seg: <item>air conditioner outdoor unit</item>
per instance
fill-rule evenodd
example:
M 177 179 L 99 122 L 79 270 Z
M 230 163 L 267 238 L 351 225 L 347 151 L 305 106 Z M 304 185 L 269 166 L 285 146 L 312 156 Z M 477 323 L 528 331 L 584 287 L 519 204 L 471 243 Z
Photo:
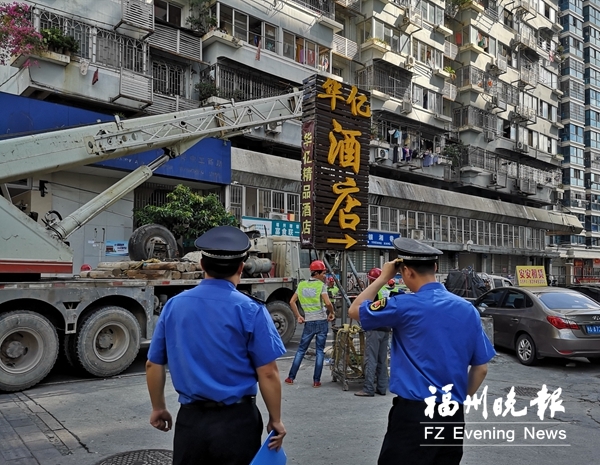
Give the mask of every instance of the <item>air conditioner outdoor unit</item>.
M 424 231 L 422 230 L 411 230 L 410 233 L 410 238 L 412 239 L 419 240 L 423 240 L 424 238 Z
M 495 140 L 495 133 L 492 131 L 485 131 L 484 133 L 484 137 L 487 142 L 490 142 Z
M 389 150 L 387 149 L 377 149 L 377 154 L 376 156 L 377 160 L 387 160 L 389 156 Z
M 412 103 L 409 101 L 405 100 L 402 102 L 402 106 L 401 113 L 406 114 L 411 113 L 412 111 Z
M 284 221 L 288 219 L 286 214 L 282 213 L 272 212 L 269 213 L 269 217 L 270 219 L 279 220 L 284 220 Z
M 278 134 L 282 132 L 282 122 L 269 122 L 265 127 L 265 132 L 269 134 Z
M 558 192 L 556 193 L 557 199 L 558 200 L 563 200 L 564 196 L 564 193 L 562 192 Z
M 492 173 L 491 176 L 491 182 L 492 184 L 496 184 L 498 181 L 498 174 L 496 173 Z
M 516 150 L 523 153 L 528 153 L 529 151 L 529 146 L 526 144 L 522 142 L 518 142 L 516 145 Z
M 405 68 L 409 69 L 415 66 L 415 57 L 411 56 L 407 56 L 405 62 Z

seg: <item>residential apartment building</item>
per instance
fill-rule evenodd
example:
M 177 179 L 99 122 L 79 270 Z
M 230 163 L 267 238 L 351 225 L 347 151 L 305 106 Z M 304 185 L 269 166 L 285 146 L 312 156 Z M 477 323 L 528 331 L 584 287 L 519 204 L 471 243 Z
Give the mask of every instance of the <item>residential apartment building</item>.
M 18 62 L 0 71 L 3 92 L 95 111 L 106 116 L 116 112 L 129 117 L 187 109 L 223 99 L 248 100 L 284 93 L 301 85 L 304 79 L 316 73 L 356 85 L 371 93 L 372 124 L 370 150 L 369 249 L 351 254 L 360 272 L 389 259 L 392 240 L 400 235 L 420 239 L 445 251 L 439 271 L 468 266 L 493 274 L 513 275 L 516 265 L 553 265 L 569 281 L 575 271 L 560 260 L 562 247 L 546 247 L 581 233 L 583 221 L 558 205 L 572 193 L 560 165 L 566 157 L 564 136 L 576 121 L 582 128 L 581 101 L 571 100 L 571 81 L 559 75 L 577 59 L 558 43 L 568 29 L 559 24 L 558 4 L 541 0 L 491 1 L 361 0 L 227 0 L 206 2 L 206 14 L 199 15 L 198 2 L 178 1 L 112 0 L 101 12 L 85 1 L 37 2 L 33 18 L 37 28 L 60 27 L 80 43 L 80 51 L 65 64 L 42 61 L 36 66 L 18 69 Z M 228 208 L 244 223 L 262 223 L 273 234 L 297 234 L 300 203 L 300 122 L 293 121 L 262 127 L 209 147 L 220 155 L 202 160 L 208 170 L 195 168 L 203 148 L 183 159 L 181 170 L 163 173 L 126 200 L 130 206 L 160 201 L 172 185 L 184 178 L 202 192 L 219 192 Z M 117 160 L 76 174 L 61 174 L 53 189 L 59 190 L 85 175 L 102 184 L 107 176 L 116 176 L 136 163 Z M 112 233 L 126 240 L 132 226 L 120 211 L 115 217 L 125 226 Z M 94 252 L 88 246 L 95 231 L 90 228 L 78 240 L 88 259 Z M 111 227 L 109 214 L 103 227 Z
M 600 90 L 600 2 L 590 1 L 572 0 L 559 2 L 561 23 L 563 27 L 560 37 L 562 52 L 565 58 L 562 72 L 560 88 L 564 94 L 562 98 L 562 118 L 564 126 L 560 133 L 564 159 L 563 166 L 563 177 L 564 193 L 562 201 L 563 209 L 576 215 L 584 226 L 584 230 L 580 234 L 560 235 L 553 238 L 553 243 L 559 248 L 566 251 L 559 265 L 571 269 L 575 280 L 584 281 L 600 282 L 600 136 L 598 120 L 600 119 Z

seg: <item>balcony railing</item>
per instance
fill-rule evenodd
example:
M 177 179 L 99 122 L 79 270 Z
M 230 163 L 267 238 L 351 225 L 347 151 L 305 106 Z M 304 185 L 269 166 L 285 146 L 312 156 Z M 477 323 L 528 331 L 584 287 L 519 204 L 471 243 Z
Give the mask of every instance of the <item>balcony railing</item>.
M 291 0 L 292 2 L 303 6 L 319 14 L 331 19 L 335 19 L 335 4 L 333 0 Z
M 411 92 L 411 75 L 407 73 L 403 73 L 395 67 L 375 66 L 371 65 L 364 69 L 357 72 L 356 76 L 358 86 L 368 90 L 377 90 L 390 96 L 402 100 L 410 100 Z
M 457 76 L 455 81 L 458 88 L 469 86 L 474 86 L 482 90 L 483 92 L 494 95 L 497 91 L 497 84 L 498 80 L 497 77 L 480 69 L 473 66 L 467 66 L 456 70 L 456 76 Z
M 335 3 L 341 6 L 350 10 L 352 10 L 359 13 L 361 12 L 361 0 L 335 0 Z
M 453 124 L 459 128 L 470 127 L 477 128 L 481 130 L 496 132 L 497 130 L 497 116 L 494 114 L 472 106 L 467 106 L 465 107 L 455 109 L 453 113 Z
M 154 5 L 146 0 L 121 0 L 121 19 L 115 27 L 115 29 L 119 28 L 122 24 L 125 24 L 151 33 L 154 29 Z
M 350 59 L 358 59 L 359 47 L 357 43 L 353 41 L 341 36 L 337 34 L 334 34 L 333 43 L 333 52 L 337 54 L 341 55 Z
M 169 52 L 176 55 L 196 61 L 202 61 L 202 42 L 200 38 L 194 35 L 175 28 L 157 24 L 153 35 L 149 37 L 148 41 L 152 47 Z
M 538 75 L 536 67 L 531 67 L 531 68 L 523 66 L 520 70 L 520 74 L 519 81 L 524 84 L 536 86 L 538 82 Z
M 458 46 L 448 41 L 445 41 L 444 46 L 444 56 L 454 60 L 457 57 L 458 53 Z
M 449 81 L 445 81 L 444 87 L 442 92 L 443 96 L 451 100 L 455 100 L 457 95 L 457 89 L 456 85 L 455 85 Z
M 176 96 L 172 97 L 166 96 L 160 94 L 154 93 L 152 105 L 147 109 L 147 113 L 152 114 L 161 114 L 194 109 L 199 107 L 199 102 L 195 100 L 191 100 Z

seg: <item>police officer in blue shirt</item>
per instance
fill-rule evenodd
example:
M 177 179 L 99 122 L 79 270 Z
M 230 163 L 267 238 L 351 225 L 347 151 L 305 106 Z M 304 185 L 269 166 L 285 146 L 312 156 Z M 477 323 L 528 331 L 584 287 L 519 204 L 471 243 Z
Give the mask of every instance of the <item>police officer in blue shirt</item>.
M 349 310 L 349 318 L 359 319 L 364 330 L 369 330 L 383 326 L 393 327 L 392 339 L 390 391 L 396 394 L 388 419 L 388 424 L 377 465 L 397 464 L 400 456 L 405 465 L 459 464 L 463 453 L 461 429 L 464 425 L 463 404 L 467 395 L 474 396 L 487 374 L 487 363 L 496 353 L 483 330 L 478 312 L 468 301 L 449 292 L 435 278 L 438 257 L 443 252 L 412 239 L 400 238 L 393 241 L 399 258 L 385 264 L 379 277 L 355 299 Z M 374 300 L 380 288 L 400 271 L 404 282 L 412 292 L 378 300 Z M 441 396 L 450 394 L 444 401 Z
M 267 431 L 275 430 L 277 434 L 271 440 L 269 447 L 279 449 L 286 433 L 281 417 L 281 385 L 276 359 L 286 351 L 279 335 L 265 306 L 237 290 L 250 242 L 248 236 L 239 229 L 226 225 L 209 230 L 194 243 L 202 252 L 201 264 L 206 276 L 195 288 L 185 291 L 170 299 L 162 310 L 150 345 L 146 367 L 148 388 L 152 405 L 150 424 L 161 431 L 170 431 L 173 419 L 166 407 L 164 392 L 167 366 L 181 405 L 175 424 L 173 465 L 201 464 L 206 465 L 248 465 L 260 447 L 263 423 L 261 415 L 256 405 L 257 381 L 269 414 Z

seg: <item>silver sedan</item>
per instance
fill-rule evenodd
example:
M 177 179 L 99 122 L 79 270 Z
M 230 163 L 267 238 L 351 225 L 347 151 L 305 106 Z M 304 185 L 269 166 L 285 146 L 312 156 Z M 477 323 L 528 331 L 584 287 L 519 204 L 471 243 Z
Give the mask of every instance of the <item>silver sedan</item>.
M 553 287 L 514 287 L 493 289 L 481 296 L 473 303 L 482 316 L 492 316 L 494 323 L 494 345 L 515 350 L 519 361 L 525 365 L 534 365 L 541 357 L 587 357 L 591 363 L 600 363 L 600 304 L 575 290 Z

